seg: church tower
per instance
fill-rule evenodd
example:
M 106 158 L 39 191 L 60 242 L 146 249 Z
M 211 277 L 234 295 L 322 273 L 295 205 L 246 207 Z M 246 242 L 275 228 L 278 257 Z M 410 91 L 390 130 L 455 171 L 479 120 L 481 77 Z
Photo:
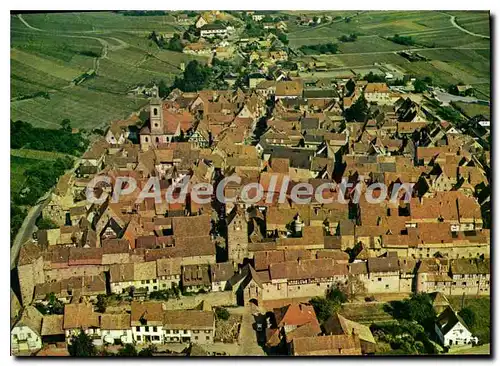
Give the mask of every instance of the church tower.
M 155 84 L 152 89 L 152 97 L 150 103 L 150 124 L 151 134 L 163 134 L 164 132 L 163 123 L 162 102 L 159 97 L 159 93 L 158 88 Z

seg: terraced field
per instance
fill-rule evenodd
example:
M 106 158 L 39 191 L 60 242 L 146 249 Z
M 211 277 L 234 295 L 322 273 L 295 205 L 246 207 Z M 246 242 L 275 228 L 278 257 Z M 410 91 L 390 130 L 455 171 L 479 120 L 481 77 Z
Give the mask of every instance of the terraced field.
M 153 30 L 162 33 L 170 33 L 184 29 L 174 24 L 173 16 L 129 16 L 108 12 L 94 13 L 65 13 L 11 15 L 11 120 L 24 120 L 40 127 L 59 128 L 62 119 L 69 118 L 74 126 L 81 128 L 92 128 L 108 124 L 111 120 L 125 117 L 147 103 L 145 98 L 127 96 L 127 92 L 139 85 L 145 85 L 162 80 L 169 84 L 181 71 L 180 65 L 196 58 L 204 63 L 207 59 L 160 49 L 146 37 Z M 77 80 L 86 73 L 94 75 L 75 85 Z

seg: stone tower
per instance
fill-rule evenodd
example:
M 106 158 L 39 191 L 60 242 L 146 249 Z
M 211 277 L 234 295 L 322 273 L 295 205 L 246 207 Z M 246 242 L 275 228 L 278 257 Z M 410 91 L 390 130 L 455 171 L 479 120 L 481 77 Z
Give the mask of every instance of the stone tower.
M 244 259 L 248 257 L 248 225 L 243 211 L 237 206 L 235 206 L 228 216 L 227 223 L 227 238 L 228 260 L 237 268 L 237 264 L 242 264 Z
M 158 88 L 155 84 L 152 89 L 152 97 L 150 103 L 150 124 L 151 134 L 163 134 L 164 128 L 163 129 L 162 106 L 162 102 L 159 96 Z

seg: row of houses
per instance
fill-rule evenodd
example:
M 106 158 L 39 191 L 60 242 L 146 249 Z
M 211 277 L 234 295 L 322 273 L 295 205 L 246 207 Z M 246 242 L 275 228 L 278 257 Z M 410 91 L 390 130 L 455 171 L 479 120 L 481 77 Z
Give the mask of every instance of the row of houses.
M 65 304 L 63 315 L 43 315 L 33 306 L 26 306 L 19 320 L 11 330 L 11 350 L 16 353 L 37 351 L 45 344 L 61 342 L 71 343 L 71 339 L 82 331 L 90 337 L 96 346 L 119 344 L 136 344 L 151 343 L 155 344 L 174 343 L 187 343 L 208 344 L 213 343 L 215 332 L 215 317 L 213 311 L 193 310 L 165 310 L 161 302 L 132 302 L 128 311 L 124 308 L 121 312 L 105 313 L 98 313 L 93 310 L 93 305 L 86 303 Z

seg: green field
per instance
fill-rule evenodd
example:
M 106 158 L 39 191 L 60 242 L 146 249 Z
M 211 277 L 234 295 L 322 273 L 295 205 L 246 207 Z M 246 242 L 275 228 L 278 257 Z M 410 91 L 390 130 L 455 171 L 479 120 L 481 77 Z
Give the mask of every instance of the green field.
M 10 161 L 10 170 L 11 174 L 10 178 L 11 186 L 11 195 L 17 194 L 24 184 L 27 178 L 24 176 L 24 172 L 31 167 L 39 163 L 38 159 L 27 158 L 16 156 L 11 154 Z
M 491 321 L 490 317 L 491 311 L 491 298 L 486 296 L 478 297 L 472 297 L 468 296 L 463 299 L 463 306 L 471 309 L 475 314 L 475 324 L 469 329 L 473 334 L 478 337 L 481 343 L 490 343 Z M 448 299 L 452 307 L 458 312 L 462 307 L 462 296 L 448 296 Z
M 11 119 L 27 121 L 38 127 L 58 128 L 62 119 L 69 118 L 73 126 L 81 128 L 92 128 L 105 126 L 112 120 L 126 117 L 147 103 L 147 99 L 126 95 L 134 87 L 164 80 L 169 85 L 181 71 L 180 65 L 195 59 L 206 63 L 205 58 L 160 49 L 146 37 L 152 30 L 161 33 L 183 32 L 183 28 L 175 25 L 173 16 L 130 16 L 109 12 L 78 13 L 24 14 L 22 18 L 30 27 L 23 23 L 18 16 L 11 15 Z M 86 79 L 75 87 L 74 81 L 84 74 L 96 72 L 94 76 Z M 43 92 L 49 95 L 39 95 Z
M 491 114 L 490 107 L 488 107 L 490 106 L 473 103 L 454 102 L 454 103 L 462 112 L 464 114 L 468 117 L 471 118 L 478 115 L 482 115 L 486 117 L 486 118 L 490 118 L 490 112 Z

